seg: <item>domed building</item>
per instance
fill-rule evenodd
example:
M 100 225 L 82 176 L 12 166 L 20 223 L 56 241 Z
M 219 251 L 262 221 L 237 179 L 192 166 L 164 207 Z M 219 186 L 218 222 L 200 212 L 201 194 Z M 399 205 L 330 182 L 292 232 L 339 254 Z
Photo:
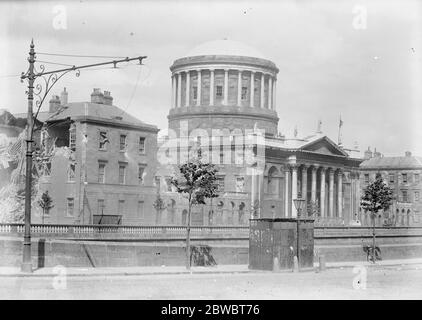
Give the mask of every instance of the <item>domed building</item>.
M 186 224 L 187 202 L 171 187 L 170 178 L 177 169 L 175 165 L 185 163 L 192 147 L 199 146 L 204 153 L 209 153 L 207 160 L 217 165 L 219 173 L 220 196 L 203 206 L 196 206 L 192 216 L 192 225 L 247 225 L 250 217 L 296 217 L 297 213 L 293 203 L 294 198 L 303 198 L 306 202 L 303 215 L 315 217 L 319 225 L 346 225 L 358 223 L 360 194 L 359 179 L 359 165 L 363 160 L 348 156 L 349 150 L 335 143 L 323 134 L 320 121 L 316 133 L 301 138 L 295 133 L 292 139 L 278 134 L 278 116 L 276 110 L 276 87 L 279 70 L 275 64 L 258 51 L 239 42 L 228 40 L 218 40 L 205 43 L 196 47 L 185 56 L 174 61 L 171 67 L 172 93 L 171 108 L 168 115 L 169 125 L 168 137 L 160 142 L 159 157 L 161 165 L 156 177 L 156 185 L 168 204 L 165 214 L 158 223 Z M 222 140 L 216 133 L 223 134 Z M 188 156 L 182 156 L 183 149 Z
M 190 130 L 197 128 L 210 129 L 227 128 L 231 130 L 235 129 L 251 129 L 255 127 L 264 128 L 269 135 L 276 135 L 278 121 L 275 97 L 277 74 L 279 70 L 273 62 L 267 59 L 256 50 L 239 42 L 228 40 L 219 40 L 204 43 L 195 48 L 184 57 L 176 60 L 170 68 L 172 75 L 172 108 L 168 116 L 170 129 L 178 131 L 181 120 L 188 120 Z

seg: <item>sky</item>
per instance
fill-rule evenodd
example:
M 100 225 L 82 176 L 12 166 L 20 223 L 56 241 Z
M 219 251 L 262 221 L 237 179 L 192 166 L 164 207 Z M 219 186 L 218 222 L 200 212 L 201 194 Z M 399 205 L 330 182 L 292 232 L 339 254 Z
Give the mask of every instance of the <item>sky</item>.
M 173 61 L 184 56 L 195 47 L 204 42 L 226 38 L 244 43 L 255 48 L 276 64 L 279 69 L 276 97 L 280 133 L 291 137 L 296 126 L 299 138 L 316 132 L 318 120 L 322 120 L 322 131 L 332 140 L 337 141 L 340 115 L 343 121 L 342 134 L 344 146 L 352 147 L 356 141 L 362 151 L 370 147 L 388 156 L 404 155 L 405 150 L 422 157 L 422 0 L 355 0 L 225 1 L 28 1 L 0 2 L 0 108 L 5 108 L 12 112 L 26 112 L 26 84 L 20 82 L 19 75 L 28 68 L 27 59 L 30 41 L 34 39 L 38 60 L 45 61 L 46 71 L 64 67 L 50 63 L 81 65 L 111 60 L 103 57 L 89 58 L 44 55 L 40 53 L 121 57 L 148 56 L 142 67 L 133 62 L 116 69 L 105 67 L 82 70 L 79 78 L 70 72 L 61 79 L 50 92 L 47 102 L 52 94 L 60 94 L 64 86 L 68 89 L 70 102 L 89 101 L 93 88 L 111 91 L 115 105 L 145 122 L 157 125 L 161 129 L 166 129 L 171 97 L 171 76 L 169 68 Z M 48 103 L 44 103 L 42 110 L 48 110 Z

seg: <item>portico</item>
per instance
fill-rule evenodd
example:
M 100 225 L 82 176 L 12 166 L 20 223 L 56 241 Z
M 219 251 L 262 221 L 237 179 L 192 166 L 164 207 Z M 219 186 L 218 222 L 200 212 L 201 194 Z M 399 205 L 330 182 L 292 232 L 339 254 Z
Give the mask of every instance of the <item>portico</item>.
M 285 150 L 272 147 L 267 151 L 268 159 L 264 181 L 272 181 L 274 172 L 279 172 L 280 188 L 278 195 L 278 216 L 295 218 L 297 214 L 293 201 L 297 198 L 305 199 L 305 207 L 302 211 L 302 215 L 314 217 L 318 225 L 347 225 L 359 211 L 359 205 L 360 193 L 358 185 L 359 178 L 356 174 L 356 168 L 361 160 L 351 158 L 326 137 L 322 136 L 318 139 L 295 150 Z M 269 196 L 268 192 L 263 196 L 274 205 L 275 201 L 274 192 Z M 319 153 L 318 150 L 328 150 L 332 152 Z M 311 153 L 308 149 L 314 149 Z

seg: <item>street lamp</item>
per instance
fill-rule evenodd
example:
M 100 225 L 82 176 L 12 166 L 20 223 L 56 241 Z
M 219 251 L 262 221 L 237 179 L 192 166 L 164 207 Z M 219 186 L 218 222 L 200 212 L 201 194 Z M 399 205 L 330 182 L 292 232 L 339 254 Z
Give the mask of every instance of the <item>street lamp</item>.
M 298 262 L 298 269 L 299 267 L 299 255 L 300 251 L 299 246 L 299 222 L 302 209 L 304 207 L 305 203 L 305 199 L 298 198 L 293 200 L 295 207 L 297 211 L 297 220 L 296 218 L 297 224 L 297 247 L 296 254 Z

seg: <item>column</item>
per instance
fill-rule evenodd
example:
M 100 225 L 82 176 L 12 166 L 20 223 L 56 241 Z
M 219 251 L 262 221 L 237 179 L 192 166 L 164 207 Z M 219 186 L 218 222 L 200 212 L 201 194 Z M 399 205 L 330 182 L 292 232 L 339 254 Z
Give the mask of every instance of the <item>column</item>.
M 331 167 L 329 170 L 329 210 L 328 215 L 330 218 L 334 217 L 334 171 Z
M 272 93 L 273 95 L 272 110 L 275 110 L 276 108 L 276 81 L 277 83 L 276 77 L 273 82 L 273 88 Z
M 285 178 L 284 194 L 285 200 L 285 217 L 289 217 L 289 201 L 290 203 L 289 196 L 289 181 L 290 171 L 288 166 L 286 166 L 284 170 Z
M 311 194 L 311 200 L 314 204 L 316 201 L 316 194 L 317 176 L 317 169 L 319 169 L 315 166 L 313 166 L 311 170 L 312 170 L 312 177 Z
M 308 206 L 307 199 L 307 171 L 308 167 L 306 165 L 302 165 L 302 173 L 301 182 L 302 180 L 301 188 L 302 186 L 301 194 L 301 198 L 305 200 L 305 202 L 303 206 L 302 213 L 303 216 L 308 216 L 307 209 L 307 204 Z
M 343 207 L 342 200 L 343 196 L 342 191 L 342 172 L 340 169 L 337 173 L 337 203 L 338 213 L 338 217 L 342 218 L 342 205 Z
M 185 105 L 187 108 L 190 104 L 190 71 L 187 71 L 186 74 L 186 92 L 185 101 Z
M 320 179 L 321 177 L 320 186 L 320 211 L 321 217 L 325 217 L 325 174 L 326 168 L 322 167 L 321 166 L 320 173 Z
M 268 109 L 272 110 L 273 109 L 272 104 L 272 77 L 270 74 L 269 78 L 268 87 Z
M 241 104 L 241 98 L 242 82 L 242 72 L 240 69 L 238 72 L 238 89 L 237 94 L 238 92 L 237 99 L 237 104 L 240 108 Z
M 360 179 L 359 172 L 356 172 L 355 174 L 356 180 L 356 184 L 355 182 L 356 187 L 355 196 L 356 203 L 355 208 L 356 214 L 359 214 L 360 202 L 361 193 L 360 184 Z M 354 213 L 353 214 L 354 216 Z
M 202 82 L 201 73 L 201 69 L 198 69 L 197 72 L 197 101 L 196 105 L 199 106 L 201 105 L 201 92 Z
M 302 191 L 301 189 L 302 197 L 300 198 L 307 200 L 307 171 L 308 167 L 306 165 L 302 165 L 302 174 L 301 178 L 302 184 Z
M 255 83 L 254 78 L 254 76 L 255 72 L 253 71 L 251 71 L 251 83 L 250 88 L 251 92 L 250 97 L 250 107 L 254 107 L 254 81 Z
M 172 93 L 171 104 L 172 108 L 175 108 L 176 106 L 176 100 L 175 102 L 176 94 L 176 85 L 175 81 L 176 83 L 175 75 L 172 75 L 171 79 L 172 81 Z
M 177 107 L 181 107 L 181 92 L 182 76 L 181 72 L 178 73 L 177 90 Z
M 210 106 L 213 106 L 214 104 L 214 69 L 210 69 Z
M 261 86 L 260 99 L 261 97 L 260 102 L 260 108 L 264 108 L 265 98 L 264 92 L 265 75 L 263 72 L 261 75 Z
M 291 217 L 296 218 L 297 216 L 297 211 L 294 205 L 294 199 L 297 199 L 297 167 L 298 166 L 294 165 L 292 167 L 292 193 L 291 206 L 292 214 L 291 212 Z
M 228 83 L 229 79 L 228 78 L 228 69 L 224 69 L 225 74 L 224 83 L 224 96 L 223 105 L 228 105 L 228 87 L 229 89 Z

